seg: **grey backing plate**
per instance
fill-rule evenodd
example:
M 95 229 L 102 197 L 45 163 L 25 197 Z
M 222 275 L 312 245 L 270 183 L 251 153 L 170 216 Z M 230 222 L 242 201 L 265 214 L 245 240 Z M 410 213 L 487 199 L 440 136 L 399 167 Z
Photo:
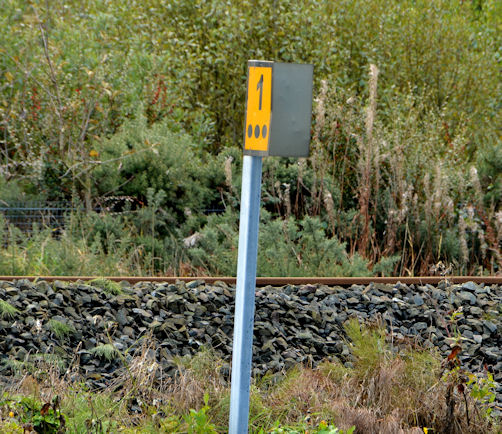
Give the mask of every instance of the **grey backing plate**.
M 296 157 L 309 157 L 312 108 L 313 78 L 313 65 L 303 64 L 275 63 L 274 61 L 272 79 L 272 112 L 270 134 L 269 151 L 268 155 L 273 156 Z

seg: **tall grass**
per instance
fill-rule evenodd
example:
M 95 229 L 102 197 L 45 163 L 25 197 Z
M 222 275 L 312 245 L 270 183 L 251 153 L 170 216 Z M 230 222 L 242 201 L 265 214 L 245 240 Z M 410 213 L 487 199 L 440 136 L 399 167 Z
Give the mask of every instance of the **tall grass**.
M 325 149 L 314 154 L 333 155 L 332 159 L 320 159 L 318 164 L 323 165 L 324 183 L 328 192 L 309 212 L 322 215 L 339 239 L 346 241 L 350 252 L 358 252 L 374 263 L 379 258 L 399 253 L 400 261 L 396 263 L 393 272 L 402 275 L 428 274 L 432 265 L 441 261 L 450 265 L 453 272 L 460 274 L 498 273 L 501 269 L 500 239 L 497 235 L 497 217 L 501 203 L 486 200 L 493 183 L 482 187 L 476 166 L 467 158 L 466 149 L 469 141 L 466 130 L 460 130 L 454 140 L 445 129 L 443 113 L 427 112 L 424 105 L 425 95 L 415 95 L 413 91 L 388 104 L 389 120 L 384 123 L 379 119 L 384 113 L 376 106 L 377 70 L 375 66 L 370 72 L 368 105 L 331 83 L 319 93 L 317 112 L 325 114 L 321 124 L 324 130 L 315 134 L 324 137 L 324 141 L 317 141 L 315 146 Z M 333 218 L 334 197 L 338 197 L 337 218 Z M 324 109 L 325 104 L 324 99 L 332 101 L 330 108 Z M 360 154 L 353 153 L 354 145 Z M 360 130 L 364 123 L 365 131 Z

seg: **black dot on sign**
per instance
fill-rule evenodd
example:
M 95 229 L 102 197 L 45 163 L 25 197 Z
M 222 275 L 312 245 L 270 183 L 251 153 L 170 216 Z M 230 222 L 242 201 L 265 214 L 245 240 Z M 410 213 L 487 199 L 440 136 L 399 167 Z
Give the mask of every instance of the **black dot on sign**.
M 265 138 L 266 138 L 267 134 L 267 126 L 265 125 L 263 125 L 262 130 L 262 137 Z
M 254 134 L 255 132 L 255 138 L 258 138 L 260 135 L 260 127 L 257 125 L 255 128 Z
M 251 123 L 248 127 L 247 132 L 248 137 L 251 138 L 253 131 L 253 130 Z

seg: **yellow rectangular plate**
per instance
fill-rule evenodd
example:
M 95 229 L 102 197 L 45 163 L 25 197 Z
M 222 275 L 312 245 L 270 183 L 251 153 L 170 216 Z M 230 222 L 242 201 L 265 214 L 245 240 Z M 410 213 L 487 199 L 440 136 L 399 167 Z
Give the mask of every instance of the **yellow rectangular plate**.
M 245 137 L 244 150 L 268 152 L 271 112 L 272 88 L 272 65 L 269 66 L 250 66 L 248 70 L 247 107 L 246 116 Z

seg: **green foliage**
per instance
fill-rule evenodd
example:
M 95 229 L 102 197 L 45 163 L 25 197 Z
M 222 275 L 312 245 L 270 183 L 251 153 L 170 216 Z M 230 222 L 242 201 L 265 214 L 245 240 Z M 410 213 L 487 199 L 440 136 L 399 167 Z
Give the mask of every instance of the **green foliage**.
M 0 299 L 0 317 L 3 319 L 9 318 L 11 319 L 19 312 L 16 308 L 6 301 Z
M 20 361 L 13 358 L 7 358 L 2 361 L 3 368 L 7 369 L 14 375 L 18 375 L 22 374 L 26 372 L 34 372 L 34 365 L 26 361 Z
M 39 83 L 55 86 L 43 75 L 50 71 L 42 45 L 33 43 L 41 37 L 39 22 L 43 22 L 55 80 L 59 89 L 59 99 L 66 109 L 63 119 L 67 126 L 64 142 L 78 141 L 82 119 L 87 115 L 89 103 L 95 102 L 90 131 L 93 135 L 109 135 L 141 103 L 150 123 L 168 117 L 172 123 L 182 122 L 194 137 L 198 137 L 212 150 L 241 139 L 246 61 L 251 58 L 262 58 L 290 62 L 312 62 L 315 67 L 317 83 L 321 78 L 334 77 L 339 85 L 363 93 L 367 84 L 366 68 L 370 62 L 382 66 L 382 104 L 386 107 L 389 98 L 412 84 L 418 95 L 427 88 L 427 105 L 446 110 L 448 121 L 455 127 L 464 119 L 472 126 L 479 123 L 475 138 L 477 144 L 493 130 L 490 124 L 496 114 L 499 85 L 497 64 L 500 60 L 498 21 L 500 10 L 496 0 L 485 1 L 479 11 L 467 4 L 443 0 L 433 6 L 424 1 L 386 1 L 296 2 L 285 0 L 273 4 L 263 1 L 246 8 L 238 1 L 223 2 L 219 0 L 189 2 L 180 0 L 166 6 L 158 0 L 136 2 L 128 7 L 111 3 L 74 3 L 16 2 L 9 0 L 1 16 L 3 31 L 0 41 L 5 53 L 0 64 L 6 84 L 2 92 L 12 102 L 3 108 L 5 116 L 13 117 L 10 141 L 21 135 L 23 120 L 14 121 L 14 114 L 25 108 L 24 124 L 36 126 L 33 143 L 45 133 L 51 142 L 58 143 L 57 132 L 50 132 L 50 125 L 61 121 L 50 104 L 55 101 Z M 24 69 L 36 65 L 28 76 L 23 75 Z
M 57 337 L 57 339 L 61 341 L 75 333 L 74 327 L 70 325 L 60 321 L 54 319 L 50 319 L 48 323 L 48 327 L 51 332 Z
M 204 406 L 197 411 L 193 409 L 191 409 L 188 415 L 184 416 L 184 419 L 188 427 L 188 434 L 216 434 L 217 432 L 215 428 L 215 425 L 211 423 L 207 413 L 209 409 L 208 403 L 209 399 L 209 395 L 206 393 L 204 396 Z
M 333 361 L 325 361 L 319 364 L 319 369 L 322 374 L 333 382 L 337 383 L 341 382 L 352 374 L 352 369 L 345 367 L 341 361 L 337 359 Z
M 17 360 L 14 358 L 5 358 L 2 362 L 2 366 L 10 371 L 13 376 L 22 376 L 28 374 L 34 375 L 38 371 L 43 370 L 48 366 L 56 369 L 61 373 L 66 367 L 66 363 L 64 359 L 56 354 L 45 354 L 38 353 L 34 354 L 27 354 L 24 358 L 24 360 Z
M 123 292 L 120 284 L 111 280 L 103 278 L 98 278 L 90 281 L 89 283 L 92 285 L 102 289 L 102 290 L 108 294 L 113 295 L 119 295 Z
M 327 231 L 327 225 L 318 218 L 304 217 L 300 222 L 291 217 L 286 220 L 274 218 L 264 210 L 261 214 L 257 275 L 266 276 L 364 276 L 372 275 L 368 261 L 356 254 L 351 257 L 347 254 L 345 244 L 340 242 L 337 237 L 330 237 Z M 189 250 L 188 253 L 195 266 L 203 266 L 206 273 L 213 275 L 232 275 L 236 272 L 237 259 L 238 225 L 236 212 L 227 212 L 222 215 L 209 217 L 208 222 L 201 232 L 201 239 L 197 247 Z M 399 258 L 393 257 L 382 259 L 374 268 L 374 273 L 388 272 Z
M 364 379 L 374 374 L 388 355 L 388 349 L 385 343 L 385 331 L 380 328 L 370 329 L 366 327 L 361 327 L 357 319 L 353 318 L 346 322 L 344 326 L 347 336 L 350 340 L 351 344 L 351 351 L 355 359 L 356 368 L 361 374 Z
M 398 423 L 402 429 L 420 429 L 427 426 L 429 431 L 445 432 L 445 394 L 452 376 L 461 377 L 466 375 L 457 367 L 450 371 L 445 381 L 438 380 L 443 370 L 438 351 L 397 347 L 379 326 L 360 326 L 356 320 L 351 320 L 344 326 L 351 341 L 351 353 L 344 365 L 340 360 L 325 361 L 318 367 L 296 366 L 287 373 L 280 373 L 252 382 L 251 388 L 249 432 L 261 433 L 285 433 L 350 434 L 368 427 L 379 432 L 388 432 L 388 427 Z M 57 398 L 43 407 L 37 394 L 53 381 L 53 376 L 40 375 L 32 396 L 19 397 L 8 392 L 0 401 L 0 432 L 17 432 L 20 425 L 29 424 L 40 428 L 36 431 L 51 433 L 63 428 L 71 432 L 130 432 L 139 433 L 174 432 L 206 433 L 224 432 L 228 423 L 228 412 L 230 400 L 229 381 L 223 377 L 220 368 L 224 362 L 218 358 L 214 350 L 204 349 L 201 353 L 191 357 L 184 357 L 177 360 L 180 371 L 169 384 L 150 384 L 147 394 L 141 396 L 141 417 L 130 413 L 130 397 L 138 399 L 136 387 L 117 378 L 112 387 L 99 391 L 90 391 L 82 384 L 58 384 L 61 395 L 61 409 Z M 489 415 L 494 399 L 494 382 L 491 374 L 469 375 L 465 382 L 469 391 L 468 404 L 475 402 L 479 411 L 469 412 L 470 424 L 466 422 L 466 414 L 462 404 L 455 409 L 453 422 L 465 431 L 480 432 L 499 432 L 501 423 Z
M 316 434 L 353 434 L 355 428 L 354 426 L 346 430 L 340 429 L 335 426 L 331 424 L 326 423 L 325 421 L 321 421 L 318 426 L 314 427 L 281 427 L 279 422 L 277 422 L 275 427 L 268 431 L 271 434 L 301 434 L 306 432 Z M 258 434 L 263 434 L 266 432 L 262 430 Z
M 67 417 L 67 424 L 69 432 L 101 434 L 108 432 L 117 432 L 120 426 L 119 422 L 124 420 L 125 414 L 117 410 L 116 402 L 110 394 L 106 393 L 91 393 L 84 387 L 80 385 L 73 390 L 69 390 L 67 395 L 61 404 L 62 410 Z
M 394 270 L 397 264 L 401 259 L 401 255 L 394 255 L 387 257 L 381 257 L 379 261 L 373 266 L 372 271 L 373 275 L 377 276 L 379 275 L 384 276 L 395 275 Z
M 496 388 L 496 384 L 494 381 L 493 376 L 490 372 L 486 372 L 486 377 L 470 373 L 469 376 L 469 380 L 466 385 L 471 388 L 470 393 L 471 397 L 481 404 L 485 412 L 486 416 L 490 416 L 493 410 L 489 405 L 495 401 L 496 396 L 495 392 Z
M 212 372 L 218 371 L 222 363 L 216 352 L 211 348 L 202 347 L 195 355 L 188 355 L 180 357 L 175 357 L 174 360 L 179 369 L 187 370 L 198 379 L 201 380 L 208 377 L 209 373 Z
M 352 275 L 349 260 L 346 255 L 345 246 L 335 238 L 329 239 L 326 235 L 322 222 L 317 218 L 305 217 L 301 222 L 297 222 L 292 218 L 286 221 L 276 220 L 271 221 L 266 215 L 261 237 L 258 274 L 262 275 L 293 276 L 309 274 L 314 275 Z M 367 273 L 367 269 L 360 271 L 356 269 L 355 274 L 362 273 Z
M 123 124 L 119 132 L 109 139 L 97 145 L 103 161 L 94 171 L 93 175 L 98 182 L 96 186 L 98 195 L 124 195 L 136 198 L 147 204 L 149 209 L 143 212 L 157 214 L 162 207 L 157 223 L 157 229 L 162 229 L 161 233 L 169 232 L 171 226 L 182 223 L 187 219 L 187 213 L 199 214 L 217 198 L 217 192 L 209 188 L 214 179 L 217 183 L 223 181 L 222 169 L 217 170 L 211 165 L 212 173 L 204 167 L 204 162 L 199 156 L 194 144 L 188 135 L 172 131 L 167 121 L 158 122 L 150 126 L 140 112 L 136 118 Z M 145 215 L 140 217 L 149 218 Z
M 491 206 L 496 209 L 499 208 L 502 201 L 502 144 L 501 140 L 493 137 L 494 146 L 486 149 L 479 153 L 478 158 L 478 163 L 480 179 L 486 193 L 483 198 L 486 206 Z
M 90 350 L 89 352 L 101 358 L 103 358 L 109 361 L 113 361 L 119 357 L 119 351 L 112 345 L 114 344 L 100 344 Z
M 106 275 L 120 274 L 121 264 L 125 256 L 122 252 L 124 251 L 124 246 L 120 244 L 114 246 L 114 250 L 105 254 L 104 248 L 101 243 L 88 243 L 86 238 L 65 231 L 59 239 L 55 238 L 53 232 L 49 229 L 34 232 L 31 237 L 24 236 L 18 229 L 10 226 L 7 232 L 7 247 L 0 248 L 0 268 L 2 274 L 17 275 L 91 275 L 95 274 Z
M 499 0 L 464 2 L 412 0 L 275 1 L 198 0 L 110 2 L 4 0 L 0 16 L 0 165 L 5 175 L 0 181 L 0 198 L 66 199 L 84 205 L 89 214 L 86 222 L 55 243 L 43 230 L 30 241 L 12 229 L 3 230 L 9 249 L 1 249 L 0 268 L 11 274 L 82 274 L 86 270 L 98 270 L 100 274 L 235 274 L 235 224 L 239 201 L 242 128 L 247 60 L 253 58 L 314 64 L 316 100 L 311 159 L 265 159 L 263 175 L 263 206 L 271 216 L 263 234 L 263 248 L 271 248 L 270 236 L 280 236 L 280 256 L 260 255 L 261 274 L 345 274 L 350 275 L 427 274 L 430 266 L 440 261 L 451 264 L 454 273 L 496 273 L 502 269 L 500 254 L 500 208 L 502 201 L 500 112 L 501 8 Z M 130 198 L 130 215 L 93 214 L 89 210 L 112 195 Z M 368 102 L 370 63 L 379 68 L 375 111 Z M 187 251 L 182 240 L 202 230 L 205 238 L 195 250 Z M 214 208 L 227 210 L 227 217 L 209 219 L 203 212 Z M 326 239 L 313 248 L 321 235 Z
M 31 397 L 21 397 L 15 400 L 8 399 L 4 401 L 0 401 L 0 407 L 6 406 L 10 411 L 11 416 L 19 421 L 24 428 L 24 432 L 28 429 L 41 434 L 55 434 L 60 432 L 64 432 L 66 424 L 66 416 L 60 411 L 59 404 L 60 406 L 59 398 L 56 394 L 50 403 L 48 402 L 43 405 L 36 399 Z M 15 430 L 8 432 L 18 432 Z

